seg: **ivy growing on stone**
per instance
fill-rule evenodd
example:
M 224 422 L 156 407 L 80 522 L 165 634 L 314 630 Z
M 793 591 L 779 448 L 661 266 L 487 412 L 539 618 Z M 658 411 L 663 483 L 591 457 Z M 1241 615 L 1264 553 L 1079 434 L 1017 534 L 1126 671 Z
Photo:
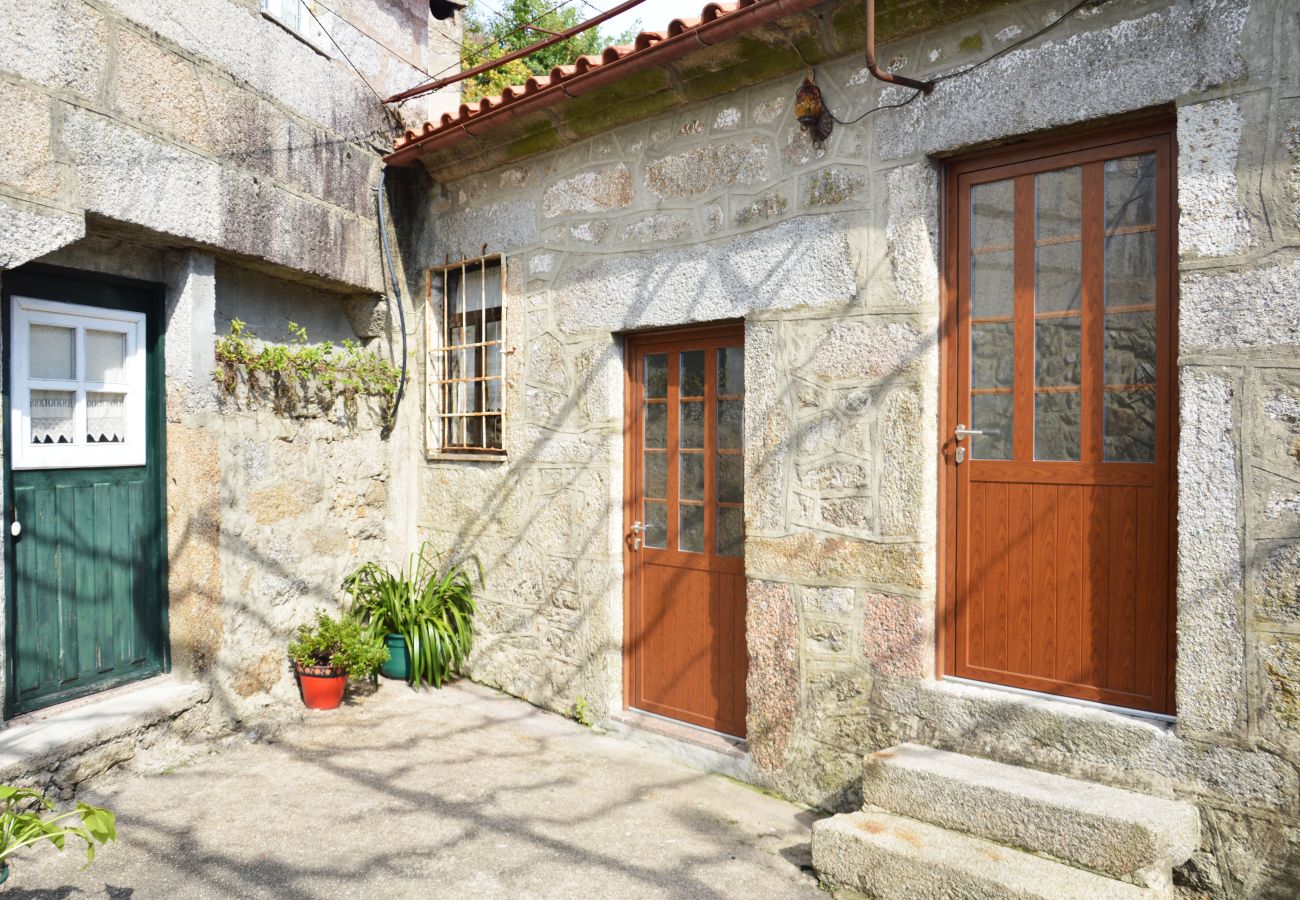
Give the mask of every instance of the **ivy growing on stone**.
M 215 348 L 216 364 L 215 379 L 226 397 L 235 397 L 242 377 L 250 392 L 270 391 L 273 407 L 281 415 L 292 413 L 301 405 L 303 396 L 309 396 L 326 408 L 340 395 L 350 413 L 355 413 L 357 397 L 370 397 L 382 402 L 385 422 L 390 418 L 400 379 L 400 370 L 390 362 L 362 348 L 355 340 L 345 340 L 338 346 L 328 341 L 312 344 L 304 327 L 294 322 L 289 322 L 290 343 L 254 345 L 255 335 L 241 319 L 231 320 L 230 333 L 218 339 Z

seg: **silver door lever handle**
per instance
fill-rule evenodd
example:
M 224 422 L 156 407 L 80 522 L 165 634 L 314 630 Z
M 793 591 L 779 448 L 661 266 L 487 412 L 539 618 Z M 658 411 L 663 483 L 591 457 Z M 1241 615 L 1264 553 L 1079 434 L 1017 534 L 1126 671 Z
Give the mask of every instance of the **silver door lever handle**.
M 638 520 L 632 524 L 630 531 L 634 534 L 632 545 L 633 550 L 639 550 L 642 545 L 642 541 L 641 534 L 646 531 L 646 527 Z
M 954 431 L 955 438 L 960 441 L 970 436 L 984 435 L 983 430 L 977 430 L 969 429 L 963 424 L 959 423 Z

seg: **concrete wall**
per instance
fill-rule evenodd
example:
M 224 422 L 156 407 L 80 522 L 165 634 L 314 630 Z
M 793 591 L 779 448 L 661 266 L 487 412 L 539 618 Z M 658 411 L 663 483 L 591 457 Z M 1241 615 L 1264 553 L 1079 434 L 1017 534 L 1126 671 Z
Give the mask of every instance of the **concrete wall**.
M 0 123 L 0 273 L 30 260 L 164 284 L 166 299 L 169 602 L 174 668 L 182 677 L 204 679 L 227 718 L 245 718 L 295 708 L 293 683 L 284 658 L 285 635 L 316 606 L 334 603 L 343 574 L 363 560 L 402 555 L 413 531 L 413 516 L 394 502 L 412 457 L 406 421 L 382 439 L 377 409 L 363 403 L 358 413 L 315 405 L 282 417 L 257 395 L 220 398 L 213 383 L 214 341 L 237 316 L 267 340 L 285 340 L 289 320 L 305 324 L 313 340 L 359 339 L 390 358 L 399 335 L 378 295 L 384 288 L 374 194 L 380 171 L 379 155 L 398 126 L 439 113 L 446 98 L 407 105 L 395 120 L 378 100 L 457 60 L 458 22 L 433 23 L 425 0 L 337 0 L 319 14 L 337 46 L 314 47 L 260 13 L 258 0 L 59 0 L 45 4 L 0 0 Z
M 1300 339 L 1300 100 L 1300 27 L 1294 6 L 1280 0 L 1142 1 L 1091 7 L 1050 35 L 938 88 L 929 98 L 836 130 L 825 148 L 814 148 L 792 120 L 796 76 L 732 94 L 510 165 L 435 187 L 410 235 L 410 271 L 488 250 L 508 259 L 506 461 L 429 460 L 420 475 L 420 532 L 445 549 L 479 554 L 488 570 L 473 677 L 561 711 L 583 697 L 598 714 L 622 707 L 622 330 L 744 317 L 746 337 L 746 565 L 749 579 L 749 745 L 769 785 L 827 807 L 852 807 L 863 753 L 907 739 L 1193 801 L 1203 809 L 1205 846 L 1178 875 L 1184 889 L 1229 896 L 1293 895 L 1300 856 L 1300 599 L 1300 397 L 1295 358 Z M 1180 205 L 1180 382 L 1177 725 L 939 680 L 935 672 L 940 156 L 992 142 L 1170 105 L 1177 107 Z M 911 73 L 951 72 L 1033 32 L 1061 13 L 1059 3 L 1011 5 L 883 49 L 881 57 Z M 818 68 L 823 93 L 842 120 L 907 95 L 874 82 L 853 58 Z

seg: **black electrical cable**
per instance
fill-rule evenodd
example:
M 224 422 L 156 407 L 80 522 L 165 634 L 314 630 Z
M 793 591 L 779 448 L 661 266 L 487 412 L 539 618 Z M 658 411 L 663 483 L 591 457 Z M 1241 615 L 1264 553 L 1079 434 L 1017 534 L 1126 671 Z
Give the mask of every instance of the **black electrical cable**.
M 390 305 L 396 305 L 401 336 L 401 361 L 399 382 L 386 429 L 390 432 L 395 425 L 398 409 L 403 398 L 408 366 L 408 344 L 406 324 L 400 286 L 394 264 L 387 232 L 385 209 L 385 183 L 387 167 L 381 166 L 378 183 L 375 189 L 379 227 L 382 251 L 387 265 L 392 291 L 387 299 Z
M 1082 0 L 1044 27 L 1005 47 L 986 58 L 966 68 L 930 79 L 933 85 L 956 78 L 975 70 L 1033 40 L 1047 33 L 1083 7 L 1089 5 L 1100 5 L 1108 0 Z M 870 109 L 850 120 L 842 120 L 827 108 L 827 112 L 835 123 L 844 126 L 855 124 L 867 116 L 879 111 L 905 107 L 920 97 L 924 92 L 919 89 L 905 100 L 897 103 L 879 105 Z M 782 28 L 782 35 L 808 69 L 815 84 L 815 68 L 808 61 L 799 47 Z

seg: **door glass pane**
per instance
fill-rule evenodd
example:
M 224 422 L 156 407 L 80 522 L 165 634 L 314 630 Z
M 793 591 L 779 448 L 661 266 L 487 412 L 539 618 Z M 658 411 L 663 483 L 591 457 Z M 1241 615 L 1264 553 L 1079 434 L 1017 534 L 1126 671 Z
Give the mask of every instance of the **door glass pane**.
M 970 264 L 971 334 L 971 428 L 985 433 L 971 438 L 970 451 L 974 459 L 1012 459 L 1014 356 L 1014 328 L 1011 320 L 1014 313 L 1014 180 L 1004 180 L 974 186 L 971 190 L 971 260 Z
M 645 446 L 648 448 L 667 449 L 667 404 L 663 402 L 645 404 Z
M 1080 436 L 1081 398 L 1079 392 L 1065 393 L 1036 393 L 1035 398 L 1035 460 L 1074 461 L 1080 458 Z
M 1054 386 L 1079 386 L 1081 377 L 1082 349 L 1081 318 L 1073 317 L 1041 319 L 1035 323 L 1035 381 L 1037 387 Z
M 718 509 L 716 551 L 718 555 L 738 557 L 743 555 L 744 524 L 743 517 L 743 509 L 739 508 L 724 507 Z
M 1155 314 L 1153 310 L 1110 314 L 1105 316 L 1105 395 L 1103 407 L 1105 461 L 1152 462 L 1155 456 L 1155 398 L 1156 376 L 1155 345 Z
M 971 242 L 974 249 L 1003 245 L 1009 248 L 1014 238 L 1014 181 L 1009 179 L 974 186 L 971 190 Z
M 1105 461 L 1130 462 L 1153 462 L 1155 457 L 1156 381 L 1156 232 L 1155 154 L 1145 154 L 1107 161 L 1104 166 L 1105 213 L 1106 220 L 1104 349 L 1103 452 Z
M 66 327 L 32 324 L 29 330 L 29 372 L 31 378 L 71 380 L 76 378 L 75 361 L 75 329 Z
M 667 506 L 666 502 L 646 500 L 644 504 L 644 522 L 645 530 L 642 535 L 644 546 L 652 548 L 665 549 L 667 544 Z
M 971 455 L 974 459 L 997 460 L 1012 459 L 1014 451 L 1012 437 L 1013 409 L 1013 395 L 1009 393 L 975 395 L 971 397 L 971 407 L 972 429 L 984 432 L 971 437 Z
M 680 353 L 680 366 L 679 397 L 703 397 L 705 381 L 705 350 L 684 352 Z
M 87 392 L 86 397 L 87 427 L 87 443 L 120 443 L 125 440 L 126 430 L 126 412 L 125 395 L 120 393 L 94 392 Z
M 681 453 L 679 457 L 679 498 L 687 500 L 704 500 L 704 453 Z
M 1072 167 L 1041 173 L 1035 176 L 1035 229 L 1036 239 L 1041 240 L 1050 238 L 1080 240 L 1082 184 L 1080 167 Z
M 85 333 L 85 379 L 89 382 L 122 382 L 126 380 L 125 366 L 126 352 L 126 335 L 122 333 L 88 329 Z
M 74 442 L 73 419 L 76 393 L 72 391 L 59 391 L 31 390 L 30 395 L 32 444 L 69 444 Z
M 971 296 L 972 316 L 976 318 L 999 317 L 1009 317 L 1013 314 L 1014 298 L 1014 258 L 1012 250 L 973 253 L 971 264 Z
M 972 352 L 972 387 L 977 389 L 998 388 L 1012 389 L 1014 376 L 1014 359 L 1012 351 L 1014 344 L 1013 322 L 975 324 L 971 326 Z
M 1080 455 L 1082 358 L 1082 169 L 1075 167 L 1035 175 L 1035 340 L 1034 455 L 1037 460 L 1077 460 Z
M 644 492 L 647 497 L 665 499 L 667 495 L 667 452 L 651 452 L 647 451 L 645 455 L 645 485 Z
M 744 484 L 743 467 L 743 457 L 738 454 L 729 454 L 717 456 L 717 500 L 722 503 L 743 503 L 743 488 Z
M 683 448 L 704 449 L 704 401 L 683 401 L 680 405 L 679 446 Z
M 721 348 L 717 351 L 718 373 L 718 396 L 735 396 L 744 394 L 744 366 L 743 349 L 738 347 Z
M 1106 461 L 1125 462 L 1153 462 L 1155 458 L 1155 421 L 1156 409 L 1154 389 L 1140 390 L 1129 391 L 1109 390 L 1105 391 L 1103 411 L 1105 420 L 1104 452 Z
M 740 449 L 743 445 L 743 400 L 719 400 L 718 404 L 717 417 L 717 433 L 718 447 L 722 449 Z
M 645 397 L 650 398 L 667 398 L 668 381 L 667 354 L 660 353 L 646 356 L 644 360 L 645 370 Z
M 1108 235 L 1105 244 L 1105 301 L 1108 308 L 1155 304 L 1156 243 L 1154 230 L 1141 232 Z
M 1104 165 L 1105 215 L 1107 229 L 1148 225 L 1153 226 L 1155 222 L 1155 153 L 1109 160 Z
M 704 505 L 688 504 L 682 504 L 679 508 L 679 531 L 678 550 L 685 552 L 704 553 Z

